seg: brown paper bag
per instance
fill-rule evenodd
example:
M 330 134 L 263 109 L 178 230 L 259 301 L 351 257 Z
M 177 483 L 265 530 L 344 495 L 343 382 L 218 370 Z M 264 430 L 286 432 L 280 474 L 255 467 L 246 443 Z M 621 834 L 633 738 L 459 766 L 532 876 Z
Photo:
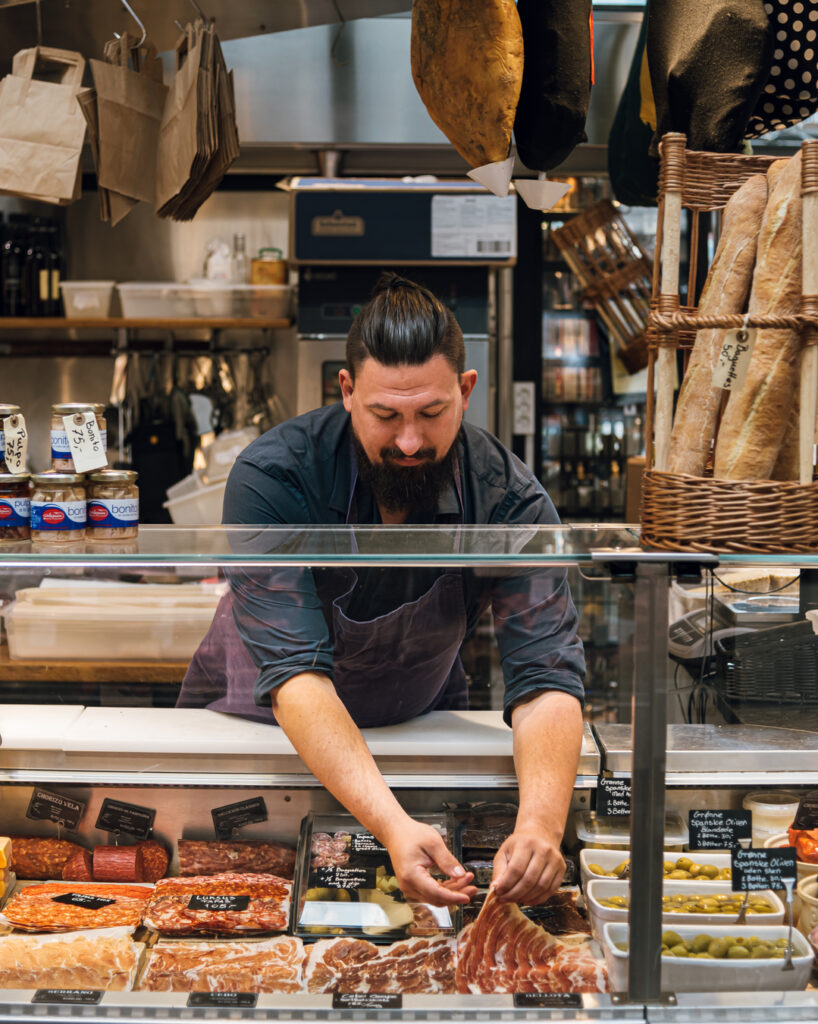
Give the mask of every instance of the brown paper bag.
M 13 58 L 12 73 L 0 80 L 0 192 L 64 205 L 79 197 L 81 182 L 80 159 L 86 128 L 85 120 L 77 100 L 85 67 L 85 59 L 77 52 L 44 47 L 21 50 Z
M 186 33 L 176 42 L 175 76 L 168 93 L 157 148 L 155 210 L 166 217 L 163 208 L 170 206 L 189 181 L 199 147 L 198 124 L 201 86 L 199 82 L 199 75 L 204 29 L 202 22 L 197 22 L 195 26 L 188 25 Z
M 105 46 L 105 61 L 91 59 L 90 63 L 96 91 L 99 128 L 99 163 L 97 175 L 100 186 L 127 197 L 153 203 L 155 198 L 156 155 L 160 129 L 168 89 L 162 82 L 162 63 L 156 59 L 156 48 L 148 40 L 137 48 L 134 39 L 126 33 Z M 127 65 L 131 59 L 133 70 Z
M 100 208 L 100 217 L 103 222 L 109 222 L 114 226 L 128 214 L 138 201 L 134 199 L 109 190 L 100 185 L 97 190 Z M 96 89 L 84 89 L 77 96 L 87 123 L 89 145 L 91 150 L 95 171 L 99 174 L 99 128 Z

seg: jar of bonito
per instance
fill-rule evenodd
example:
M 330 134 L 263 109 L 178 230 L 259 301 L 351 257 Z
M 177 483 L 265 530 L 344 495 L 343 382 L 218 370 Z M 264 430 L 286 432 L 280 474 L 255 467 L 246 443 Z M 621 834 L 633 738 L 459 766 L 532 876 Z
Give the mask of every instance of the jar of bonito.
M 31 540 L 64 543 L 82 540 L 85 536 L 86 518 L 86 495 L 83 476 L 75 473 L 51 472 L 32 475 L 31 512 Z
M 30 536 L 30 477 L 28 473 L 14 474 L 0 472 L 0 541 L 13 541 L 28 540 Z
M 100 432 L 104 450 L 107 452 L 107 424 L 104 414 L 104 406 L 99 403 L 60 403 L 52 406 L 51 429 L 51 449 L 52 471 L 74 473 L 75 467 L 70 448 L 63 417 L 80 413 L 94 412 Z
M 103 470 L 89 473 L 87 479 L 87 524 L 86 529 L 88 538 L 96 540 L 120 540 L 137 537 L 138 532 L 139 511 L 138 490 L 136 484 L 137 472 L 125 470 Z
M 7 468 L 5 458 L 5 445 L 4 420 L 12 415 L 21 415 L 21 408 L 17 405 L 0 403 L 0 473 L 7 473 Z

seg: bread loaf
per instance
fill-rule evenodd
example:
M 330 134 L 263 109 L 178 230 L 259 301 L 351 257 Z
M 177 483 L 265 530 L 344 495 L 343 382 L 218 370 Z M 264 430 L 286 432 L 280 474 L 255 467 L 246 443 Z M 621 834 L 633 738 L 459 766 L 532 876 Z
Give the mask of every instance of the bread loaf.
M 759 330 L 744 385 L 730 395 L 717 438 L 714 473 L 716 477 L 737 480 L 770 479 L 780 452 L 798 387 L 800 341 L 798 332 L 793 330 Z M 776 167 L 759 237 L 757 258 L 749 305 L 750 314 L 795 314 L 799 309 L 802 284 L 801 201 L 801 155 L 800 150 L 781 171 Z
M 523 41 L 520 19 L 513 0 L 412 0 L 411 67 L 416 88 L 432 119 L 472 168 L 504 160 L 508 157 L 516 109 L 522 83 L 523 65 Z
M 798 481 L 800 477 L 799 452 L 800 440 L 800 396 L 796 387 L 796 393 L 789 416 L 781 448 L 772 473 L 771 478 L 778 481 Z
M 750 289 L 759 233 L 768 195 L 765 175 L 754 175 L 747 180 L 730 199 L 725 209 L 720 240 L 699 303 L 699 314 L 704 315 L 736 314 L 744 311 Z M 703 475 L 714 439 L 722 389 L 711 387 L 712 373 L 722 347 L 725 333 L 724 329 L 706 329 L 698 331 L 681 389 L 671 436 L 668 471 L 679 474 Z

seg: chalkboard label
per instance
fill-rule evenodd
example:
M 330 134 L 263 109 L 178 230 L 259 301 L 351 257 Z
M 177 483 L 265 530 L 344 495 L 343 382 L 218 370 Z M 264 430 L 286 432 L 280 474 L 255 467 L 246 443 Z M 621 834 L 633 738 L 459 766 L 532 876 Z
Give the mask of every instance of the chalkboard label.
M 612 778 L 608 776 L 600 775 L 597 780 L 596 801 L 596 812 L 598 816 L 629 816 L 631 812 L 631 781 L 627 778 Z
M 103 994 L 102 990 L 62 989 L 38 989 L 30 1002 L 35 1003 L 82 1004 L 94 1005 L 99 1003 Z
M 249 992 L 190 992 L 187 1002 L 187 1007 L 245 1008 L 255 1008 L 258 1001 L 258 994 Z
M 351 835 L 351 852 L 358 854 L 386 856 L 388 852 L 384 846 L 380 844 L 374 836 L 366 832 Z
M 333 993 L 332 1009 L 349 1009 L 353 1010 L 372 1009 L 402 1009 L 402 994 L 372 993 Z
M 148 839 L 152 831 L 156 813 L 155 809 L 129 804 L 105 797 L 95 826 L 98 830 L 116 833 L 124 833 L 141 840 Z
M 515 1008 L 558 1008 L 562 1009 L 582 1007 L 582 996 L 578 993 L 554 992 L 550 993 L 515 993 L 513 997 L 513 1004 Z
M 740 839 L 751 839 L 752 821 L 752 812 L 748 810 L 717 810 L 697 809 L 689 811 L 689 849 L 695 850 L 731 849 L 740 845 Z
M 75 833 L 80 820 L 84 814 L 87 806 L 86 802 L 69 797 L 46 789 L 35 788 L 26 812 L 26 817 L 32 820 L 47 820 L 60 825 L 70 831 Z
M 260 797 L 256 797 L 211 809 L 211 814 L 216 834 L 222 839 L 230 839 L 234 831 L 249 824 L 263 822 L 268 820 L 268 813 L 264 799 Z
M 818 790 L 813 790 L 806 793 L 801 799 L 794 820 L 792 827 L 798 830 L 810 830 L 818 828 Z
M 250 899 L 249 895 L 230 895 L 205 894 L 191 896 L 187 907 L 192 910 L 221 911 L 243 911 L 247 909 Z
M 116 903 L 115 899 L 99 897 L 88 894 L 76 892 L 69 892 L 53 897 L 51 902 L 55 902 L 95 910 Z
M 315 886 L 336 889 L 355 890 L 375 887 L 377 879 L 376 869 L 372 867 L 352 867 L 345 865 L 325 865 L 313 869 L 311 877 Z
M 735 849 L 731 851 L 732 891 L 755 891 L 769 889 L 779 890 L 784 889 L 783 879 L 790 879 L 795 883 L 797 875 L 796 860 L 796 852 L 794 847 L 780 847 L 769 849 Z

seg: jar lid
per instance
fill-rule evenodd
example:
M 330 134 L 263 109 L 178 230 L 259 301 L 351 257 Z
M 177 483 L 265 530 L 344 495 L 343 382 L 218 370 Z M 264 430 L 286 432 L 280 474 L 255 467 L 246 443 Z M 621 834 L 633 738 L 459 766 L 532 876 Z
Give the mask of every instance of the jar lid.
M 64 416 L 79 412 L 93 411 L 95 413 L 104 408 L 98 403 L 59 403 L 52 406 L 52 413 Z
M 67 485 L 84 484 L 84 478 L 81 474 L 64 472 L 46 472 L 44 473 L 36 473 L 31 475 L 32 483 L 36 486 L 52 486 Z
M 18 481 L 23 482 L 28 482 L 31 476 L 31 474 L 27 472 L 18 473 L 0 472 L 0 487 L 9 485 L 10 483 Z
M 134 483 L 137 479 L 138 475 L 136 471 L 110 469 L 90 472 L 87 477 L 91 482 L 98 483 Z
M 0 403 L 0 416 L 4 417 L 18 414 L 22 411 L 20 405 Z

